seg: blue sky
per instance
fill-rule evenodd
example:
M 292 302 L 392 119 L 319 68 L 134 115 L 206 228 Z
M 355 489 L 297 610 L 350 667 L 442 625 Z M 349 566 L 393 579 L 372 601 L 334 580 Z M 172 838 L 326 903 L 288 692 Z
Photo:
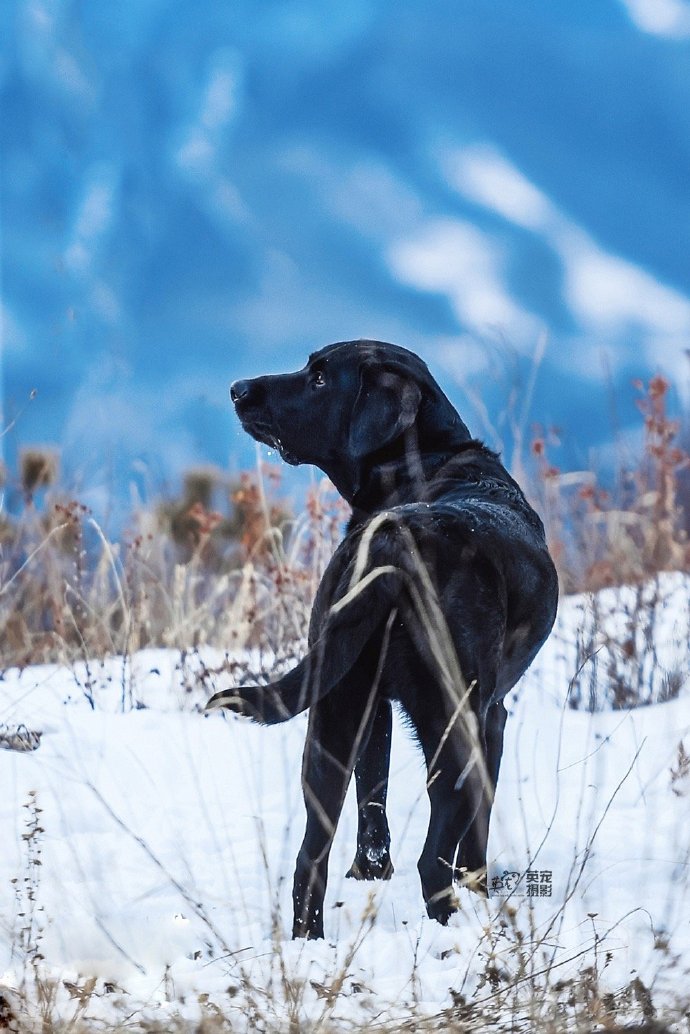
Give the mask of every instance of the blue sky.
M 96 508 L 128 505 L 132 483 L 141 492 L 176 486 L 181 470 L 208 462 L 235 470 L 254 458 L 230 411 L 226 389 L 231 378 L 301 366 L 309 351 L 330 341 L 366 335 L 394 341 L 422 353 L 475 432 L 511 451 L 507 398 L 521 414 L 533 356 L 544 353 L 527 419 L 560 427 L 562 464 L 608 463 L 614 430 L 625 434 L 638 426 L 630 379 L 662 369 L 674 379 L 682 402 L 687 392 L 690 333 L 690 5 L 682 0 L 431 1 L 349 0 L 347 4 L 261 0 L 122 0 L 116 6 L 72 0 L 15 0 L 0 8 L 0 218 L 3 394 L 5 423 L 22 413 L 2 444 L 9 465 L 22 444 L 59 442 L 66 478 Z

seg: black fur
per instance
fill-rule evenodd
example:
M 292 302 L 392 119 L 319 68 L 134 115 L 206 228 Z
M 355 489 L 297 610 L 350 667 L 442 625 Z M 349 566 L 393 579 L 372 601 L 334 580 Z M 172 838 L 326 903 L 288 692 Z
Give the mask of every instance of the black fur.
M 314 463 L 328 475 L 353 509 L 346 535 L 325 572 L 312 610 L 308 654 L 296 668 L 272 685 L 216 694 L 210 702 L 270 725 L 311 707 L 303 765 L 307 825 L 294 880 L 294 936 L 322 937 L 328 856 L 351 773 L 355 772 L 359 817 L 356 856 L 348 875 L 361 879 L 388 878 L 392 871 L 386 804 L 391 735 L 391 700 L 398 700 L 415 730 L 426 759 L 432 818 L 418 868 L 429 915 L 443 923 L 458 906 L 453 891 L 454 877 L 485 893 L 488 822 L 501 759 L 506 712 L 502 699 L 528 667 L 551 630 L 557 603 L 557 577 L 545 543 L 543 525 L 495 454 L 474 439 L 419 357 L 399 346 L 371 341 L 332 344 L 313 355 L 298 373 L 235 382 L 230 389 L 241 424 L 254 438 L 278 448 L 287 463 Z

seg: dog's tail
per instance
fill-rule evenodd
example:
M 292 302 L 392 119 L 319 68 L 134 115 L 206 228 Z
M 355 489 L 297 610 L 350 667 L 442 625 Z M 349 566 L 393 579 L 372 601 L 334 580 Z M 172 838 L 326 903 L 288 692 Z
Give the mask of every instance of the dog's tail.
M 367 643 L 389 617 L 402 588 L 402 572 L 392 564 L 374 568 L 353 584 L 331 608 L 322 634 L 301 662 L 292 670 L 278 680 L 265 686 L 242 687 L 216 693 L 207 703 L 206 710 L 224 708 L 249 717 L 262 724 L 270 725 L 286 721 L 308 708 L 331 692 L 344 675 L 352 669 Z

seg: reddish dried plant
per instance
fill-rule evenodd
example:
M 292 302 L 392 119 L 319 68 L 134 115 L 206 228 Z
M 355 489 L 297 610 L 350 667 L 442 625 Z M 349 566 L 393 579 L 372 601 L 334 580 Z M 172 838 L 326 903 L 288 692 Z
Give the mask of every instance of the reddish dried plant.
M 286 506 L 274 500 L 267 499 L 262 480 L 274 490 L 280 485 L 281 475 L 274 465 L 264 464 L 259 475 L 252 472 L 243 472 L 240 476 L 240 485 L 231 492 L 231 500 L 238 513 L 239 523 L 239 538 L 245 558 L 263 556 L 270 552 L 272 529 L 277 528 L 291 516 Z
M 635 403 L 644 420 L 643 449 L 638 461 L 620 474 L 619 483 L 613 491 L 599 485 L 595 473 L 564 474 L 549 460 L 548 449 L 558 438 L 536 428 L 531 448 L 535 461 L 551 548 L 560 570 L 565 588 L 571 590 L 594 589 L 617 584 L 639 582 L 663 570 L 686 569 L 690 566 L 690 554 L 685 527 L 688 517 L 680 501 L 680 475 L 690 464 L 690 457 L 679 443 L 680 421 L 669 414 L 670 383 L 658 373 L 648 383 L 638 379 L 632 384 L 640 394 Z

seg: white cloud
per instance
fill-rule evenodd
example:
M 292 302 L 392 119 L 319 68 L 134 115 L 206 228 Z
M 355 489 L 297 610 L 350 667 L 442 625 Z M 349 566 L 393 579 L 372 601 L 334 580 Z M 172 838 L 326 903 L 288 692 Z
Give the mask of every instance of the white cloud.
M 121 307 L 117 295 L 107 283 L 101 280 L 94 281 L 89 300 L 92 308 L 103 320 L 112 324 L 116 323 L 121 319 L 122 313 Z
M 466 197 L 500 214 L 510 221 L 530 229 L 540 229 L 554 217 L 554 210 L 548 198 L 494 149 L 484 145 L 480 145 L 455 151 L 445 156 L 443 160 L 448 181 Z
M 554 242 L 563 260 L 566 274 L 565 292 L 567 301 L 582 323 L 600 330 L 614 331 L 619 328 L 632 325 L 661 336 L 675 337 L 686 334 L 690 343 L 690 300 L 680 293 L 661 283 L 639 267 L 619 257 L 607 253 L 596 245 L 586 234 L 565 225 L 554 234 Z
M 207 85 L 201 115 L 201 122 L 208 130 L 215 131 L 228 124 L 236 114 L 239 108 L 240 78 L 237 71 L 235 58 L 232 54 L 228 59 L 224 59 L 219 67 L 214 68 L 211 74 Z
M 110 164 L 96 164 L 88 170 L 82 199 L 78 208 L 70 240 L 64 255 L 66 265 L 75 273 L 88 273 L 100 241 L 107 233 L 112 223 L 115 202 L 116 184 L 116 171 Z
M 93 89 L 87 77 L 80 67 L 76 58 L 67 49 L 56 47 L 52 64 L 52 71 L 60 85 L 72 92 L 80 95 L 85 98 L 92 94 Z
M 230 125 L 235 121 L 241 107 L 243 77 L 240 59 L 234 51 L 222 48 L 213 54 L 206 82 L 201 92 L 195 116 L 186 129 L 176 151 L 176 161 L 186 173 L 195 173 L 204 177 L 211 176 L 218 172 L 218 150 Z
M 328 201 L 337 214 L 365 236 L 389 239 L 393 235 L 399 234 L 405 226 L 413 226 L 422 216 L 422 203 L 408 186 L 383 165 L 375 162 L 363 162 L 355 165 L 343 175 L 332 174 L 328 189 Z
M 174 144 L 173 159 L 184 176 L 192 182 L 205 208 L 214 219 L 219 217 L 231 224 L 247 220 L 249 214 L 238 190 L 223 171 L 225 163 L 222 159 L 222 151 L 242 106 L 243 70 L 240 56 L 231 49 L 221 48 L 212 55 L 208 76 L 199 96 L 194 115 Z
M 469 223 L 448 219 L 439 219 L 428 223 L 414 237 L 398 242 L 389 249 L 389 261 L 394 272 L 402 281 L 425 290 L 438 292 L 447 296 L 459 321 L 480 335 L 491 329 L 500 329 L 513 338 L 534 337 L 539 327 L 538 321 L 515 303 L 504 287 L 504 256 L 494 240 Z
M 562 262 L 564 300 L 593 344 L 585 344 L 563 359 L 580 370 L 589 370 L 594 377 L 600 376 L 601 364 L 593 361 L 592 348 L 599 354 L 620 344 L 632 328 L 643 343 L 644 359 L 651 365 L 685 363 L 685 350 L 690 344 L 690 297 L 661 282 L 640 267 L 616 255 L 607 252 L 583 229 L 561 212 L 554 204 L 499 152 L 487 145 L 459 150 L 441 157 L 450 184 L 466 197 L 515 224 L 540 234 L 554 250 Z M 588 357 L 583 364 L 583 350 Z
M 211 169 L 215 158 L 215 150 L 207 134 L 196 127 L 192 127 L 188 132 L 178 149 L 176 155 L 178 163 L 183 169 L 191 171 L 199 171 Z
M 642 31 L 659 36 L 683 39 L 690 38 L 690 5 L 684 0 L 621 0 L 632 20 Z
M 420 222 L 423 214 L 422 200 L 412 188 L 383 163 L 371 160 L 357 162 L 349 165 L 341 161 L 331 161 L 315 148 L 305 145 L 287 147 L 278 158 L 281 166 L 307 180 L 325 209 L 369 239 L 387 242 Z
M 454 377 L 458 384 L 465 385 L 466 379 L 471 376 L 475 376 L 484 372 L 489 368 L 492 356 L 489 350 L 468 334 L 461 334 L 453 338 L 435 338 L 432 343 L 434 361 Z
M 90 106 L 95 100 L 95 87 L 87 72 L 81 66 L 79 57 L 60 43 L 60 39 L 74 37 L 67 24 L 69 16 L 64 5 L 50 0 L 28 0 L 23 4 L 14 5 L 17 9 L 16 33 L 13 37 L 13 44 L 18 47 L 23 59 L 22 63 L 30 70 L 32 75 L 44 80 L 48 88 L 76 94 L 82 105 Z

